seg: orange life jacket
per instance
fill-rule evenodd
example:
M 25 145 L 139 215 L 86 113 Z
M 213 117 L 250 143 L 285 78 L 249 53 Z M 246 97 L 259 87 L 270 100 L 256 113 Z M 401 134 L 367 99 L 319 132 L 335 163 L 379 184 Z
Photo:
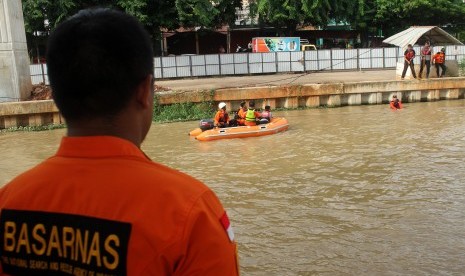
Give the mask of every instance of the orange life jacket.
M 393 109 L 402 109 L 402 104 L 400 100 L 393 100 L 391 101 L 390 102 L 390 108 Z
M 240 119 L 245 119 L 246 113 L 243 108 L 240 108 L 237 113 Z
M 411 60 L 415 57 L 415 52 L 414 50 L 408 51 L 410 50 L 406 50 L 405 54 L 405 58 L 410 61 Z
M 434 59 L 435 63 L 439 64 L 443 64 L 445 60 L 445 54 L 441 52 L 439 52 L 434 55 Z
M 422 55 L 426 56 L 431 55 L 431 48 L 429 47 L 423 47 L 421 51 Z
M 228 113 L 222 110 L 219 110 L 217 113 L 216 117 L 215 115 L 215 120 L 218 122 L 227 123 L 229 121 L 229 117 Z

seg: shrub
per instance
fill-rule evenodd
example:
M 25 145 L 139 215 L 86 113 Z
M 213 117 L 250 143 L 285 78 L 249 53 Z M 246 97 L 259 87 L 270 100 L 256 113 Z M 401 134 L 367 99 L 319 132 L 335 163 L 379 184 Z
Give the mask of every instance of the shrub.
M 460 61 L 459 62 L 459 76 L 465 76 L 465 58 L 464 58 Z

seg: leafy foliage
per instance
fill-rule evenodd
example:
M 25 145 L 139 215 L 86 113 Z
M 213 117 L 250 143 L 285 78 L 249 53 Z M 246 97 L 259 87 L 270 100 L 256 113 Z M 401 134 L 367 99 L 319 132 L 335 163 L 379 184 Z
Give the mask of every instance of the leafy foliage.
M 241 6 L 241 0 L 216 0 L 212 1 L 206 0 L 118 0 L 114 1 L 108 0 L 23 0 L 23 10 L 26 28 L 26 32 L 31 34 L 39 32 L 46 35 L 61 22 L 81 9 L 99 6 L 100 7 L 108 7 L 122 10 L 136 17 L 144 24 L 151 34 L 159 34 L 160 28 L 175 29 L 181 25 L 190 26 L 201 26 L 208 27 L 231 22 L 235 19 L 236 8 Z
M 259 20 L 263 23 L 272 25 L 278 28 L 284 29 L 286 33 L 292 32 L 298 24 L 305 25 L 324 26 L 331 20 L 345 20 L 348 15 L 352 14 L 355 7 L 354 1 L 350 0 L 271 0 L 256 0 L 250 5 L 251 15 L 259 15 Z
M 332 20 L 349 23 L 354 28 L 363 32 L 373 29 L 381 29 L 388 35 L 413 25 L 441 25 L 448 24 L 457 27 L 453 30 L 459 33 L 464 30 L 465 6 L 462 0 L 250 0 L 249 6 L 252 17 L 258 16 L 260 25 L 273 25 L 283 34 L 290 35 L 298 25 L 311 25 L 324 27 Z M 137 17 L 145 26 L 155 39 L 160 37 L 160 27 L 172 30 L 180 26 L 213 27 L 226 23 L 232 24 L 235 20 L 236 9 L 242 6 L 242 0 L 91 0 L 22 0 L 26 30 L 29 35 L 42 35 L 47 36 L 50 31 L 66 18 L 82 9 L 96 6 L 117 8 Z
M 349 23 L 356 29 L 361 30 L 366 30 L 370 28 L 379 28 L 392 33 L 413 25 L 426 25 L 463 24 L 463 18 L 465 18 L 465 5 L 462 0 L 283 0 L 254 0 L 250 6 L 252 16 L 257 15 L 262 23 L 272 25 L 278 28 L 285 29 L 287 33 L 292 32 L 298 24 L 320 26 L 324 27 L 330 20 L 341 21 Z
M 446 24 L 455 25 L 462 23 L 465 16 L 465 5 L 462 0 L 357 0 L 356 7 L 353 13 L 349 15 L 348 20 L 358 29 L 364 29 L 371 26 L 385 30 L 388 34 L 392 34 L 413 25 L 437 25 L 441 26 Z

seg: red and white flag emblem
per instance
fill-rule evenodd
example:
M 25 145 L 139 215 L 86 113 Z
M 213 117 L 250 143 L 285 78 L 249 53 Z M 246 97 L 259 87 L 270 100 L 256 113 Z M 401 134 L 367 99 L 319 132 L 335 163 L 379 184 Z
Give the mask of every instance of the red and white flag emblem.
M 232 227 L 230 223 L 230 221 L 225 211 L 224 213 L 220 219 L 220 221 L 223 227 L 227 233 L 230 240 L 232 243 L 234 240 L 234 233 Z

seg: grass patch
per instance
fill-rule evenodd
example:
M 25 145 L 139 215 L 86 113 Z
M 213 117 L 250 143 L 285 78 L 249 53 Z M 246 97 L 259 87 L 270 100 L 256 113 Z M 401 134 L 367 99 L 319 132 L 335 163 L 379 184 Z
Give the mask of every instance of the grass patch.
M 208 118 L 213 118 L 215 112 L 215 108 L 213 102 L 204 102 L 200 103 L 179 103 L 170 105 L 162 106 L 154 104 L 153 116 L 153 120 L 157 122 L 163 122 L 161 123 L 171 122 L 190 121 L 203 119 Z
M 179 122 L 188 121 L 192 121 L 204 119 L 212 119 L 216 111 L 216 107 L 213 102 L 205 102 L 201 103 L 180 103 L 169 105 L 161 106 L 155 105 L 153 115 L 153 121 L 161 123 Z M 277 108 L 272 110 L 272 112 L 301 110 L 334 108 L 337 106 L 333 106 L 323 105 L 325 106 L 313 107 L 282 108 Z M 233 116 L 233 112 L 229 111 L 229 114 L 232 119 Z
M 459 61 L 459 76 L 465 76 L 465 58 L 463 58 L 463 59 Z
M 67 128 L 65 124 L 57 124 L 59 125 L 50 124 L 48 125 L 38 126 L 25 126 L 13 127 L 5 129 L 0 130 L 0 132 L 7 132 L 26 131 L 47 131 L 57 129 Z

